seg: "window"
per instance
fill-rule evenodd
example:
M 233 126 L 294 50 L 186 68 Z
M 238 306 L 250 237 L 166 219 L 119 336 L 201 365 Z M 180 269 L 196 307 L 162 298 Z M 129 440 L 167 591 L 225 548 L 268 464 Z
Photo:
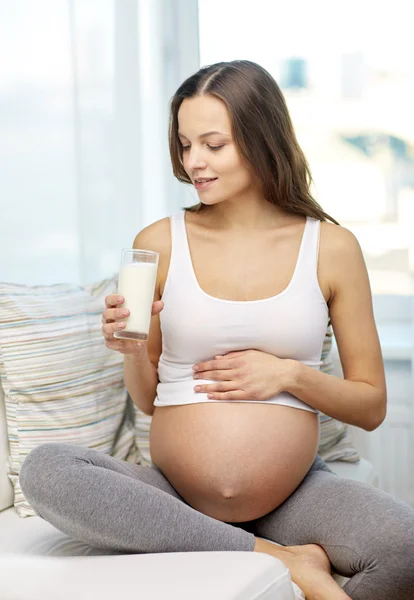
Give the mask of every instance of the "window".
M 343 3 L 342 9 L 328 1 L 293 0 L 289 2 L 259 0 L 254 3 L 241 3 L 234 0 L 199 0 L 200 20 L 200 56 L 202 65 L 220 61 L 247 58 L 264 66 L 275 78 L 284 92 L 300 143 L 309 161 L 315 182 L 315 195 L 325 210 L 354 232 L 362 246 L 370 274 L 373 294 L 412 295 L 414 291 L 414 130 L 412 115 L 414 100 L 414 65 L 411 59 L 409 13 L 406 1 L 392 2 L 392 12 L 387 5 L 368 0 Z

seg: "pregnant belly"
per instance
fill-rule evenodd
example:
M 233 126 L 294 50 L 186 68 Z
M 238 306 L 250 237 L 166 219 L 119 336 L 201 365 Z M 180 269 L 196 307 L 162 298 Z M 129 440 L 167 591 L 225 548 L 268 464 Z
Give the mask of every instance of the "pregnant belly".
M 161 407 L 156 407 L 152 419 L 150 435 L 151 458 L 186 502 L 197 510 L 211 517 L 227 522 L 243 522 L 263 516 L 281 504 L 297 487 L 311 466 L 317 452 L 319 436 L 319 422 L 318 415 L 309 411 L 275 404 L 223 402 Z

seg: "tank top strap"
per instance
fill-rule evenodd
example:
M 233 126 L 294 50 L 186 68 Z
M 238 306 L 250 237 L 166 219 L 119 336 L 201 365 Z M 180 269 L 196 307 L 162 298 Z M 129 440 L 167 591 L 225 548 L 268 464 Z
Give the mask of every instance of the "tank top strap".
M 171 241 L 171 254 L 167 280 L 169 286 L 169 280 L 175 279 L 179 282 L 178 289 L 182 289 L 181 286 L 186 280 L 186 283 L 191 281 L 191 271 L 192 265 L 188 247 L 184 217 L 185 211 L 181 211 L 170 215 Z
M 181 211 L 170 215 L 171 239 L 171 254 L 167 280 L 164 293 L 173 281 L 178 283 L 177 288 L 181 290 L 183 285 L 186 285 L 189 291 L 195 285 L 193 269 L 185 224 L 185 211 Z M 311 217 L 307 217 L 294 276 L 295 283 L 300 285 L 307 281 L 312 283 L 317 282 L 317 273 L 319 253 L 319 245 L 320 221 Z
M 311 217 L 307 217 L 307 219 L 302 241 L 298 263 L 297 267 L 298 271 L 297 275 L 302 282 L 305 279 L 312 279 L 317 278 L 317 274 L 319 254 L 320 221 Z

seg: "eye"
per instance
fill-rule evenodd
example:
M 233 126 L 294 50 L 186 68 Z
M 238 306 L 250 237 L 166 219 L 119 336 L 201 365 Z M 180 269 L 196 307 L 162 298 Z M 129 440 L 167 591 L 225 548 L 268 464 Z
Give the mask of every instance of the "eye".
M 207 144 L 206 145 L 211 151 L 215 152 L 219 150 L 224 147 L 224 143 L 223 145 L 214 146 Z M 190 150 L 191 145 L 181 145 L 181 148 L 183 152 Z

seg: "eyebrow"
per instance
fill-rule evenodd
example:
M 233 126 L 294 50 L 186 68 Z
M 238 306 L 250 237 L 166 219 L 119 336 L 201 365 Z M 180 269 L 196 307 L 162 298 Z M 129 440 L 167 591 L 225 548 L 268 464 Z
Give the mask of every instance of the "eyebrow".
M 222 132 L 216 131 L 211 131 L 202 134 L 198 137 L 201 139 L 207 137 L 214 134 L 223 135 L 227 137 L 231 137 L 229 135 Z M 179 132 L 178 131 L 178 135 L 182 137 L 186 137 L 187 136 L 185 136 Z M 185 138 L 187 139 L 189 138 Z

